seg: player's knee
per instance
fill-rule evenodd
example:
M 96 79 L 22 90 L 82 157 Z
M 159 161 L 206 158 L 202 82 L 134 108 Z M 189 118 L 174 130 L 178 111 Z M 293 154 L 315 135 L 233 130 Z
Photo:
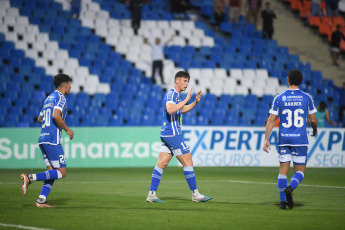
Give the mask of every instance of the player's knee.
M 166 162 L 161 162 L 157 163 L 157 166 L 162 169 L 165 169 L 167 167 L 168 163 Z

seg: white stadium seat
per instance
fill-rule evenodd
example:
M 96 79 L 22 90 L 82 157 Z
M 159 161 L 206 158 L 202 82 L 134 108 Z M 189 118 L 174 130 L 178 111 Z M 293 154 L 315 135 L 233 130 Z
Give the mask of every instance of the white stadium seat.
M 19 10 L 16 8 L 8 8 L 7 11 L 7 15 L 13 17 L 19 17 Z
M 86 76 L 90 75 L 89 70 L 87 67 L 80 67 L 77 69 L 77 73 L 75 74 L 82 76 Z
M 16 19 L 18 25 L 28 25 L 29 23 L 29 19 L 25 16 L 21 16 L 17 17 L 17 21 Z
M 269 77 L 268 72 L 266 69 L 257 69 L 256 72 L 256 77 L 260 79 L 267 79 Z
M 202 41 L 202 46 L 206 46 L 213 47 L 215 44 L 214 39 L 210 37 L 203 37 L 201 41 Z
M 191 30 L 195 29 L 195 23 L 192 21 L 183 21 L 182 24 L 183 24 L 183 28 L 186 29 L 191 29 Z
M 205 36 L 204 30 L 196 28 L 196 29 L 193 30 L 193 36 L 201 38 Z
M 225 69 L 217 68 L 214 70 L 215 76 L 215 77 L 220 78 L 227 78 L 227 73 Z
M 26 26 L 26 31 L 27 33 L 31 33 L 38 34 L 39 32 L 38 26 L 37 25 L 33 25 L 31 24 Z M 40 34 L 45 34 L 43 33 L 42 33 Z
M 182 22 L 181 21 L 173 20 L 171 21 L 170 22 L 170 27 L 177 30 L 181 30 L 183 27 L 182 26 Z
M 195 47 L 199 47 L 203 44 L 201 44 L 201 39 L 197 37 L 190 37 L 188 40 L 188 44 Z
M 111 91 L 109 84 L 100 83 L 96 88 L 96 91 L 99 93 L 109 94 Z
M 258 97 L 262 97 L 264 94 L 264 90 L 263 88 L 254 86 L 254 87 L 251 88 L 251 93 L 258 96 Z
M 58 50 L 59 48 L 58 43 L 55 41 L 51 41 L 46 44 L 46 49 L 51 50 Z
M 254 80 L 256 77 L 255 70 L 253 69 L 244 69 L 243 72 L 244 79 L 249 79 Z
M 157 27 L 161 29 L 165 29 L 170 28 L 169 22 L 167 21 L 158 21 L 157 23 Z
M 233 78 L 238 79 L 242 79 L 243 77 L 243 73 L 242 69 L 231 69 L 230 72 L 230 76 Z
M 67 68 L 68 66 L 76 68 L 79 66 L 79 62 L 78 59 L 74 58 L 69 58 L 67 62 L 66 63 Z M 81 66 L 80 68 L 82 68 Z
M 81 22 L 82 26 L 92 28 L 94 27 L 94 19 L 86 17 L 84 18 L 83 18 Z

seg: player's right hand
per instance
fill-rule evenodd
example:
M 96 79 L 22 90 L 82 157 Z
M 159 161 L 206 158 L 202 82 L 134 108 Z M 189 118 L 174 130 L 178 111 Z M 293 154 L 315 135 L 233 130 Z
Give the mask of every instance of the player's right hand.
M 269 153 L 269 150 L 271 150 L 270 144 L 268 140 L 265 140 L 264 145 L 264 151 L 268 153 Z
M 71 129 L 69 129 L 65 132 L 70 136 L 70 140 L 72 140 L 74 136 L 74 131 Z
M 313 129 L 313 134 L 310 136 L 316 136 L 317 132 L 317 129 Z
M 192 92 L 192 88 L 191 88 L 188 93 L 186 98 L 187 102 L 190 100 L 192 95 L 191 96 Z

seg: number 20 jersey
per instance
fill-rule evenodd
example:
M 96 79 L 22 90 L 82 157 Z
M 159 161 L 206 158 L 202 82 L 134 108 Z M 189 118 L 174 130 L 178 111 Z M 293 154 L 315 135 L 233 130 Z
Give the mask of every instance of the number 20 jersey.
M 276 96 L 273 101 L 272 106 L 269 112 L 271 114 L 277 115 L 280 121 L 279 129 L 278 146 L 308 146 L 309 142 L 306 127 L 308 115 L 316 112 L 312 97 L 308 94 L 298 89 L 294 90 L 289 89 L 282 93 Z
M 48 96 L 44 102 L 43 108 L 40 113 L 42 117 L 42 128 L 41 133 L 39 137 L 38 143 L 41 144 L 47 144 L 56 145 L 61 144 L 61 127 L 58 127 L 53 118 L 53 113 L 54 109 L 57 109 L 61 111 L 61 113 L 63 120 L 65 119 L 67 110 L 66 107 L 66 99 L 62 93 L 56 90 L 53 93 Z

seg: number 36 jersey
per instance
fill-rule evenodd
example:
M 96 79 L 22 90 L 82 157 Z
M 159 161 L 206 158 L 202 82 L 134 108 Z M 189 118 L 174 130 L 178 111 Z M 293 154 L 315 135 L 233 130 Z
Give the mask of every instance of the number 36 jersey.
M 61 144 L 61 127 L 58 127 L 53 118 L 53 113 L 54 109 L 57 109 L 61 111 L 61 113 L 63 120 L 65 119 L 67 110 L 66 107 L 66 99 L 62 93 L 56 90 L 53 93 L 48 96 L 44 102 L 43 108 L 40 113 L 40 116 L 42 116 L 42 128 L 41 133 L 39 137 L 38 143 L 41 144 L 47 144 L 56 145 Z
M 276 96 L 273 101 L 272 106 L 269 112 L 271 114 L 277 115 L 280 121 L 279 129 L 278 146 L 306 146 L 309 144 L 308 135 L 306 129 L 308 115 L 316 112 L 312 97 L 308 94 L 300 90 L 301 89 L 291 90 L 290 89 Z

